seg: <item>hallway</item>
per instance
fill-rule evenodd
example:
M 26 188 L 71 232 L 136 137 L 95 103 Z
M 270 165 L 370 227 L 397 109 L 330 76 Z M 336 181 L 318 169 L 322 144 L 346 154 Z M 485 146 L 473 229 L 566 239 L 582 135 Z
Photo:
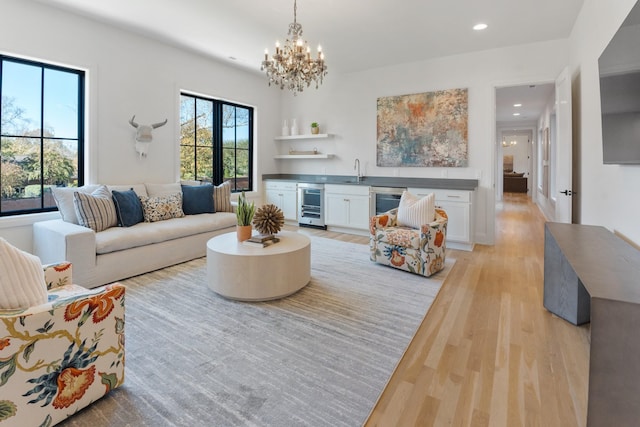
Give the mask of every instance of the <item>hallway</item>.
M 576 327 L 549 313 L 543 306 L 543 270 L 544 218 L 538 209 L 525 194 L 507 193 L 496 211 L 496 244 L 492 246 L 476 245 L 473 252 L 449 250 L 449 256 L 458 260 L 366 424 L 370 426 L 559 426 L 585 426 L 588 385 L 589 326 Z

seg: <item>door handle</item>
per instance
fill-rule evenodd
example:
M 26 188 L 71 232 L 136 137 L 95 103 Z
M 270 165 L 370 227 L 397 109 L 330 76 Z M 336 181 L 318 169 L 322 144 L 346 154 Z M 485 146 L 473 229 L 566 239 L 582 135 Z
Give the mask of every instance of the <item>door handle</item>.
M 564 194 L 568 196 L 575 195 L 577 195 L 577 192 L 570 190 L 563 190 L 565 191 L 560 191 L 561 194 Z

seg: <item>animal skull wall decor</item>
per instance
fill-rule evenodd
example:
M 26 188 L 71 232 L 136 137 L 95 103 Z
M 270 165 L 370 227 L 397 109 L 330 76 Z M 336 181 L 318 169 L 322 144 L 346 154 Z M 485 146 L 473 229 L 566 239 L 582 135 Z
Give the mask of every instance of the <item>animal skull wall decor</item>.
M 140 125 L 134 121 L 135 115 L 128 121 L 133 127 L 137 129 L 135 137 L 135 148 L 140 158 L 146 157 L 148 152 L 149 147 L 152 141 L 152 133 L 153 129 L 160 127 L 164 125 L 169 121 L 166 118 L 165 121 L 148 125 Z

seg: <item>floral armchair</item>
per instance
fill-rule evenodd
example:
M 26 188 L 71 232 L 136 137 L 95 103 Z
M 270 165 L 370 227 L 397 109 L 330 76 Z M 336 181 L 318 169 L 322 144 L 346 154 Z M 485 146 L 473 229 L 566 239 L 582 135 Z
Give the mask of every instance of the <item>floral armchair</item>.
M 101 397 L 123 383 L 125 358 L 124 335 L 125 286 L 114 284 L 94 289 L 89 289 L 71 284 L 72 268 L 71 263 L 60 263 L 43 267 L 48 290 L 48 302 L 28 309 L 0 310 L 0 426 L 51 426 L 63 420 Z
M 425 276 L 429 276 L 443 269 L 446 256 L 446 233 L 448 221 L 445 211 L 439 208 L 435 208 L 435 220 L 431 223 L 422 225 L 420 229 L 397 226 L 397 208 L 382 214 L 374 216 L 370 219 L 370 259 L 375 262 Z

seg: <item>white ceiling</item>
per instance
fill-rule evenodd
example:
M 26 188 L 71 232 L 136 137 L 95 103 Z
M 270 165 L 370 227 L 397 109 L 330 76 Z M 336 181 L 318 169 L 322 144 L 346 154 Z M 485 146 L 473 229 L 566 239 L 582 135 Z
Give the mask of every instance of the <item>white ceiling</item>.
M 536 121 L 543 111 L 546 106 L 554 97 L 555 83 L 528 85 L 514 87 L 498 88 L 496 91 L 496 122 L 511 122 Z M 522 107 L 515 107 L 514 104 L 522 104 Z M 514 116 L 514 113 L 519 113 L 519 116 Z
M 297 18 L 303 29 L 303 35 L 314 51 L 318 44 L 322 44 L 330 74 L 353 72 L 469 52 L 549 40 L 568 38 L 584 0 L 299 0 Z M 293 0 L 120 0 L 98 1 L 76 0 L 34 0 L 115 25 L 258 72 L 266 47 L 272 52 L 276 40 L 285 41 L 289 23 L 293 21 Z M 479 32 L 471 29 L 478 22 L 489 24 L 488 29 Z

